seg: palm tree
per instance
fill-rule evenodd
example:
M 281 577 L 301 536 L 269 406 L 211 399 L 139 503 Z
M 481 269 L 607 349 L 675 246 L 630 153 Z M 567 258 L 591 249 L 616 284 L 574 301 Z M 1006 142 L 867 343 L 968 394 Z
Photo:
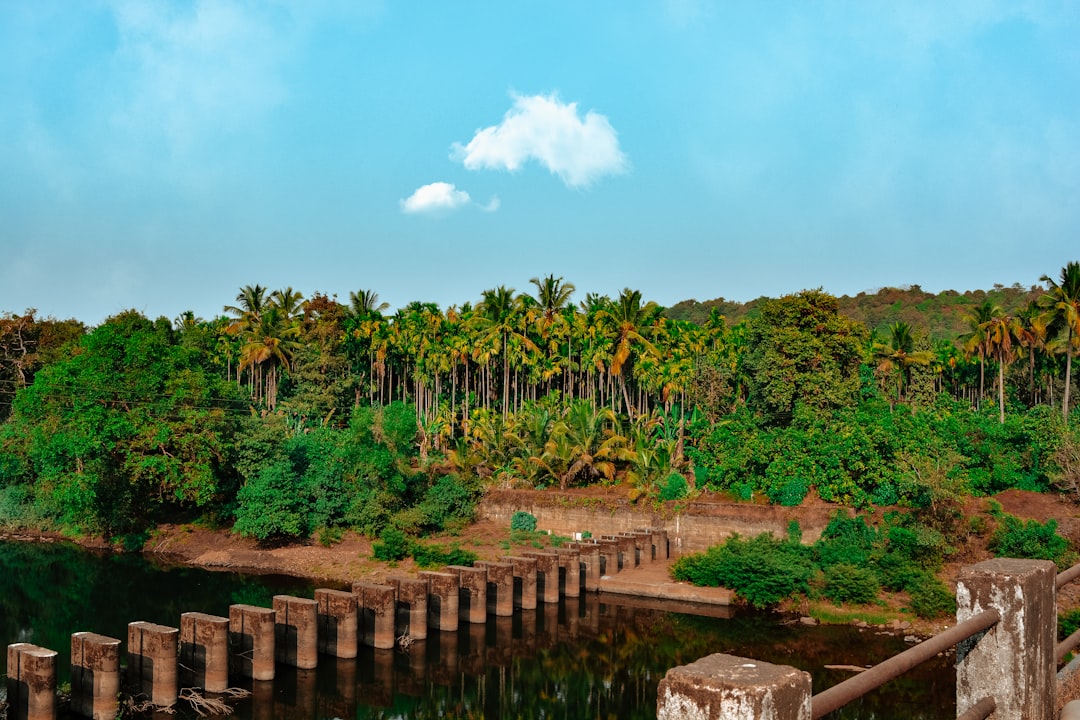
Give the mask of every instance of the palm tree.
M 1077 341 L 1080 337 L 1080 263 L 1070 262 L 1061 270 L 1060 280 L 1056 281 L 1048 275 L 1042 276 L 1041 281 L 1048 283 L 1050 287 L 1048 292 L 1040 299 L 1040 303 L 1047 311 L 1050 318 L 1048 328 L 1051 335 L 1065 334 L 1066 371 L 1063 404 L 1063 416 L 1067 421 L 1069 411 L 1071 376 L 1071 361 L 1076 349 Z
M 896 322 L 890 328 L 889 342 L 874 342 L 872 346 L 872 354 L 878 362 L 878 369 L 885 374 L 897 370 L 897 385 L 896 402 L 903 402 L 906 388 L 910 382 L 910 374 L 912 366 L 928 366 L 934 358 L 934 352 L 927 350 L 915 351 L 915 343 L 910 325 L 905 322 Z
M 225 306 L 225 311 L 235 316 L 239 322 L 246 322 L 253 319 L 257 320 L 268 305 L 267 288 L 257 284 L 242 287 L 236 298 L 238 304 L 234 306 Z
M 296 318 L 303 310 L 303 294 L 295 290 L 290 286 L 283 290 L 276 290 L 271 293 L 270 299 L 273 305 L 277 307 L 282 313 L 286 321 L 290 322 Z
M 1036 350 L 1045 351 L 1047 347 L 1047 319 L 1036 301 L 1030 301 L 1027 306 L 1019 311 L 1017 315 L 1018 327 L 1017 340 L 1021 347 L 1027 349 L 1028 353 L 1029 366 L 1028 373 L 1029 377 L 1028 400 L 1030 404 L 1034 405 L 1036 401 L 1035 380 Z
M 640 348 L 655 354 L 655 348 L 646 336 L 652 323 L 658 319 L 661 311 L 658 305 L 651 301 L 642 305 L 640 291 L 625 288 L 620 294 L 617 300 L 608 303 L 598 314 L 600 320 L 607 326 L 605 333 L 614 345 L 609 367 L 611 375 L 618 378 L 626 410 L 629 416 L 633 419 L 633 409 L 627 392 L 624 369 L 632 365 L 635 350 Z
M 249 325 L 243 334 L 243 345 L 241 349 L 239 371 L 247 370 L 255 372 L 251 376 L 255 396 L 257 400 L 264 400 L 268 409 L 273 410 L 276 406 L 279 365 L 289 369 L 292 356 L 297 344 L 294 339 L 299 333 L 299 326 L 294 323 L 289 323 L 280 309 L 272 305 L 262 313 L 257 322 Z
M 347 312 L 351 317 L 358 319 L 365 319 L 375 315 L 381 315 L 385 310 L 389 309 L 389 304 L 385 302 L 379 302 L 378 295 L 375 291 L 361 289 L 349 294 L 349 304 Z
M 1000 316 L 1003 312 L 1000 307 L 995 305 L 989 300 L 984 300 L 970 312 L 965 314 L 964 318 L 970 328 L 968 332 L 961 334 L 959 338 L 966 355 L 969 357 L 978 356 L 980 365 L 980 379 L 978 399 L 980 405 L 984 395 L 985 373 L 985 360 L 987 352 L 985 329 L 985 324 L 996 316 Z
M 1002 314 L 994 317 L 983 326 L 988 354 L 998 362 L 998 382 L 999 420 L 1003 425 L 1005 420 L 1004 409 L 1004 369 L 1015 357 L 1013 346 L 1013 339 L 1019 334 L 1019 325 L 1014 318 Z
M 509 345 L 511 338 L 517 340 L 525 349 L 536 351 L 535 343 L 524 334 L 519 327 L 521 302 L 519 298 L 515 297 L 513 289 L 502 286 L 482 292 L 482 301 L 478 307 L 479 313 L 474 319 L 487 338 L 498 338 L 500 342 L 503 371 L 502 398 L 502 409 L 504 421 L 509 411 L 510 403 L 509 395 L 510 379 Z

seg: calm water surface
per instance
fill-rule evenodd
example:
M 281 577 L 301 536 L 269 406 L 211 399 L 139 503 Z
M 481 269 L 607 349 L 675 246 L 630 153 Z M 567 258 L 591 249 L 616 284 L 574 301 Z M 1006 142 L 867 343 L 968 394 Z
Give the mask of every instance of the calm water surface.
M 876 663 L 908 647 L 901 638 L 848 627 L 802 627 L 775 615 L 735 612 L 729 617 L 704 617 L 620 604 L 593 595 L 505 618 L 490 616 L 486 625 L 463 624 L 459 633 L 432 633 L 426 641 L 414 642 L 407 652 L 364 649 L 356 661 L 336 661 L 322 656 L 317 671 L 297 671 L 279 666 L 277 681 L 251 686 L 254 695 L 236 708 L 240 720 L 318 720 L 333 718 L 462 718 L 655 719 L 656 685 L 668 669 L 718 651 L 798 667 L 811 672 L 816 692 L 850 676 L 848 672 L 825 670 L 828 664 L 864 665 Z M 71 632 L 93 631 L 125 640 L 127 623 L 140 619 L 178 627 L 180 614 L 191 610 L 227 616 L 229 604 L 244 603 L 267 606 L 275 593 L 312 597 L 311 582 L 282 576 L 241 575 L 151 564 L 139 556 L 98 555 L 67 546 L 0 542 L 0 641 L 35 643 L 59 652 L 61 682 L 67 681 Z M 950 657 L 922 667 L 829 718 L 940 720 L 955 717 L 955 674 Z

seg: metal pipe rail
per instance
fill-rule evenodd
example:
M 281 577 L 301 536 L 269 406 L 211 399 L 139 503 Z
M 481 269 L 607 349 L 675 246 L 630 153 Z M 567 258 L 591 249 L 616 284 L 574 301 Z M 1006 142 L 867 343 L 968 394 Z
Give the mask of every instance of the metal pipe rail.
M 862 696 L 927 660 L 969 638 L 988 629 L 997 623 L 1001 617 L 998 611 L 991 609 L 978 614 L 899 654 L 875 666 L 816 695 L 811 698 L 811 719 L 816 720 Z M 986 718 L 976 714 L 975 718 Z M 971 709 L 981 706 L 981 702 Z
M 996 701 L 991 697 L 987 697 L 972 706 L 965 712 L 957 716 L 957 720 L 985 720 L 997 709 Z

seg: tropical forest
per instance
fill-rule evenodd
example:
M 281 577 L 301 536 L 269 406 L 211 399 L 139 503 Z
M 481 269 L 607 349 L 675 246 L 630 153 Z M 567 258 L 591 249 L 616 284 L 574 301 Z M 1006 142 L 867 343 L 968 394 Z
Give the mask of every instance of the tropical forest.
M 1013 489 L 1080 498 L 1080 427 L 1075 418 L 1074 360 L 1080 345 L 1080 264 L 1071 261 L 1033 286 L 933 294 L 914 286 L 838 298 L 819 288 L 743 304 L 721 299 L 662 307 L 631 288 L 611 296 L 581 292 L 561 276 L 535 277 L 523 292 L 500 285 L 457 307 L 414 302 L 392 312 L 371 289 L 350 292 L 348 298 L 249 284 L 224 301 L 219 317 L 151 318 L 126 310 L 91 328 L 76 319 L 42 318 L 32 309 L 0 315 L 0 526 L 105 537 L 119 546 L 138 549 L 158 522 L 200 521 L 260 540 L 340 537 L 346 530 L 395 542 L 467 529 L 479 500 L 494 489 L 531 489 L 556 494 L 603 486 L 639 506 L 672 507 L 707 492 L 732 500 L 794 507 L 812 498 L 854 511 L 830 524 L 817 551 L 801 550 L 796 526 L 787 538 L 735 539 L 715 552 L 681 560 L 675 571 L 699 583 L 737 585 L 739 554 L 774 557 L 795 584 L 781 594 L 805 590 L 813 572 L 808 557 L 833 574 L 841 599 L 855 587 L 905 586 L 904 572 L 932 572 L 960 535 L 973 529 L 960 512 L 965 500 Z M 1004 549 L 1064 561 L 1070 552 L 1052 526 L 1018 522 L 999 512 Z M 869 527 L 857 513 L 887 509 L 885 526 Z M 751 588 L 742 595 L 765 607 L 776 600 Z M 854 578 L 872 556 L 878 575 Z M 907 554 L 889 561 L 890 548 Z

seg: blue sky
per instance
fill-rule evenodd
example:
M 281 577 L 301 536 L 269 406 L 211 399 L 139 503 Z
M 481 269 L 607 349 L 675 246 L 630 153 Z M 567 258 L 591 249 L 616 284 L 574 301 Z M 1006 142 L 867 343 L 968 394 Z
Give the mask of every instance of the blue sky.
M 396 308 L 414 299 L 459 305 L 500 284 L 528 291 L 530 278 L 555 273 L 587 292 L 612 294 L 627 286 L 666 306 L 687 298 L 746 300 L 818 287 L 839 295 L 911 283 L 932 291 L 1036 283 L 1080 255 L 1080 4 L 1073 2 L 697 2 L 690 0 L 455 2 L 216 1 L 190 2 L 0 0 L 0 312 L 26 309 L 96 323 L 127 308 L 172 318 L 188 309 L 212 318 L 247 284 L 334 294 L 346 301 L 351 290 L 372 289 Z

